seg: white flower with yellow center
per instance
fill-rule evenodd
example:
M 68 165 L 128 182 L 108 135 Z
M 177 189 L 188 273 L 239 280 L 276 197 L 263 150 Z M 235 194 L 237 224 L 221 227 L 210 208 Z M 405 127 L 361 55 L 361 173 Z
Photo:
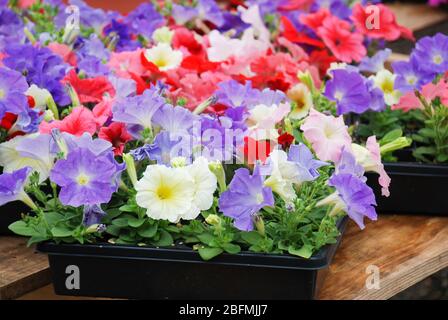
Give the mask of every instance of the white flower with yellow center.
M 311 93 L 307 86 L 303 83 L 299 83 L 294 86 L 288 90 L 287 95 L 289 99 L 293 101 L 292 110 L 289 115 L 289 118 L 296 120 L 302 119 L 308 115 L 309 111 L 313 106 L 313 102 Z
M 166 71 L 174 69 L 180 66 L 183 57 L 182 52 L 177 50 L 173 50 L 169 44 L 165 43 L 160 43 L 155 46 L 151 48 L 146 50 L 144 53 L 145 58 L 150 62 L 157 66 L 161 71 Z
M 184 168 L 171 168 L 161 165 L 149 165 L 146 169 L 141 179 L 136 183 L 135 188 L 137 192 L 136 197 L 137 204 L 141 207 L 147 209 L 146 213 L 148 217 L 159 220 L 167 220 L 174 223 L 178 222 L 182 217 L 190 212 L 195 194 L 195 183 L 193 179 Z
M 384 95 L 385 102 L 390 106 L 397 104 L 400 100 L 401 94 L 399 90 L 395 90 L 394 86 L 395 80 L 397 76 L 393 74 L 385 69 L 380 71 L 373 77 L 374 85 L 381 89 Z
M 274 150 L 270 155 L 266 163 L 267 168 L 269 168 L 270 172 L 270 176 L 265 180 L 264 184 L 269 187 L 281 197 L 285 202 L 289 203 L 294 201 L 297 196 L 293 186 L 294 182 L 293 178 L 297 176 L 297 171 L 295 165 L 291 162 L 287 160 L 288 157 L 285 151 L 279 150 Z
M 210 209 L 213 204 L 213 195 L 217 188 L 217 179 L 215 175 L 210 170 L 208 161 L 203 157 L 199 157 L 190 165 L 184 168 L 193 179 L 194 183 L 192 187 L 194 191 L 193 202 L 192 208 L 188 213 L 181 218 L 189 220 L 195 219 L 199 215 L 201 211 Z
M 49 176 L 50 171 L 53 167 L 54 163 L 54 157 L 50 152 L 50 144 L 51 136 L 47 134 L 42 134 L 36 133 L 25 136 L 18 136 L 6 142 L 0 144 L 0 164 L 3 168 L 3 171 L 9 173 L 27 167 L 31 167 L 34 172 L 39 172 L 39 181 L 40 183 L 46 180 Z

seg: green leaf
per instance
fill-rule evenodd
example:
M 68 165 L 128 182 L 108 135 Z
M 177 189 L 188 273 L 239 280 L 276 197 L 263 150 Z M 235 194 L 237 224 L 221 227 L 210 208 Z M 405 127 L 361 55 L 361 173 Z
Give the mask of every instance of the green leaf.
M 119 227 L 127 227 L 128 225 L 128 219 L 126 218 L 117 218 L 112 221 L 112 224 Z
M 209 260 L 217 256 L 223 252 L 223 249 L 219 248 L 215 248 L 205 247 L 203 248 L 201 248 L 198 250 L 199 254 L 203 260 Z
M 59 222 L 64 219 L 64 217 L 63 215 L 56 212 L 45 212 L 44 215 L 45 219 L 49 225 L 55 225 Z
M 114 236 L 117 237 L 120 235 L 121 228 L 117 226 L 112 225 L 108 225 L 110 226 L 107 226 L 106 232 L 109 234 Z
M 160 230 L 160 238 L 159 240 L 154 242 L 153 244 L 156 246 L 164 247 L 165 246 L 169 246 L 173 244 L 173 240 L 172 236 L 168 232 L 164 230 Z
M 13 223 L 8 227 L 11 231 L 19 235 L 24 236 L 30 237 L 31 236 L 40 235 L 34 229 L 29 227 L 26 222 L 20 220 Z
M 31 246 L 32 244 L 39 243 L 44 241 L 49 240 L 49 238 L 44 236 L 33 236 L 28 240 L 27 245 L 27 246 Z
M 139 228 L 137 232 L 141 237 L 148 238 L 152 238 L 156 235 L 158 228 L 157 224 L 153 225 L 145 225 Z
M 119 208 L 120 211 L 125 212 L 137 212 L 135 211 L 139 208 L 135 205 L 131 205 L 127 204 L 122 206 Z
M 146 220 L 144 219 L 138 219 L 133 217 L 128 219 L 128 225 L 132 227 L 137 228 L 141 226 L 145 223 Z
M 383 145 L 393 141 L 399 138 L 403 135 L 403 131 L 400 129 L 395 129 L 393 130 L 388 132 L 380 141 L 380 145 Z
M 310 245 L 303 245 L 300 249 L 294 248 L 296 247 L 291 246 L 288 248 L 288 252 L 289 254 L 299 256 L 307 259 L 311 257 L 313 253 L 313 247 Z
M 212 234 L 208 233 L 204 233 L 196 235 L 199 240 L 203 243 L 209 245 L 215 240 L 215 238 Z
M 54 237 L 68 237 L 72 235 L 73 232 L 74 231 L 69 229 L 65 226 L 56 226 L 51 229 L 51 232 Z
M 255 231 L 250 231 L 252 232 L 242 232 L 241 234 L 241 238 L 248 243 L 252 245 L 255 245 L 259 243 L 263 238 L 259 233 Z
M 228 253 L 232 254 L 236 254 L 240 252 L 241 250 L 240 246 L 230 243 L 226 243 L 220 246 Z

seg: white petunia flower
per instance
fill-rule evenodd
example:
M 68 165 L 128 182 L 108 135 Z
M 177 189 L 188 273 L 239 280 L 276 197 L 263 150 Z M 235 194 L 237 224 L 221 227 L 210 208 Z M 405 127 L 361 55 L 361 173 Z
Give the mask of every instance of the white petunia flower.
M 145 50 L 144 55 L 147 60 L 151 62 L 158 67 L 160 71 L 165 71 L 174 69 L 180 66 L 183 56 L 181 51 L 177 50 L 173 50 L 169 44 L 165 43 L 160 43 L 155 46 L 149 49 Z
M 386 104 L 390 106 L 397 104 L 400 100 L 401 94 L 399 90 L 395 90 L 394 86 L 397 75 L 393 74 L 387 69 L 379 71 L 375 76 L 372 76 L 374 81 L 375 86 L 376 86 L 382 90 Z
M 282 150 L 274 150 L 270 155 L 266 162 L 266 166 L 270 169 L 270 176 L 265 180 L 264 184 L 269 187 L 281 197 L 285 202 L 289 203 L 295 200 L 297 196 L 293 186 L 294 182 L 295 184 L 294 178 L 298 176 L 297 171 L 295 164 L 289 161 L 288 160 L 288 155 Z
M 185 215 L 190 213 L 195 194 L 195 183 L 193 179 L 184 168 L 171 168 L 161 165 L 149 165 L 146 169 L 141 179 L 136 183 L 135 188 L 137 192 L 136 197 L 137 204 L 141 207 L 147 209 L 146 214 L 153 219 L 162 220 L 167 220 L 174 223 L 178 222 Z

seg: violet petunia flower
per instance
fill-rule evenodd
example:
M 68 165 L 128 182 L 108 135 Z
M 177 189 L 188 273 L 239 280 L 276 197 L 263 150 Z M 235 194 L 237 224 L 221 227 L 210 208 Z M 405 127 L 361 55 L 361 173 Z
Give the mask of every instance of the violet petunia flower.
M 420 68 L 425 71 L 431 73 L 438 74 L 442 74 L 448 70 L 448 36 L 438 32 L 435 36 L 431 37 L 428 36 L 421 39 L 417 42 L 414 50 L 412 53 L 411 58 L 415 59 Z
M 109 202 L 113 193 L 117 191 L 119 176 L 124 169 L 124 165 L 120 165 L 114 160 L 112 152 L 98 156 L 86 148 L 79 148 L 70 152 L 66 159 L 61 159 L 56 162 L 50 174 L 50 180 L 61 187 L 59 198 L 62 204 L 77 207 L 84 205 L 94 205 Z
M 80 23 L 84 26 L 88 28 L 92 28 L 99 33 L 102 29 L 109 19 L 108 14 L 104 10 L 97 8 L 93 8 L 81 0 L 70 0 L 69 4 L 77 7 L 79 11 Z M 70 13 L 67 12 L 63 9 L 58 10 L 58 14 L 55 18 L 55 23 L 58 28 L 63 28 L 65 25 Z
M 364 217 L 367 217 L 371 220 L 377 220 L 377 214 L 375 208 L 376 203 L 375 196 L 372 189 L 360 178 L 352 174 L 340 173 L 342 174 L 335 174 L 329 179 L 328 184 L 331 186 L 336 188 L 336 192 L 339 199 L 339 204 L 352 220 L 354 220 L 361 229 L 364 229 Z
M 364 176 L 365 171 L 363 166 L 357 163 L 355 156 L 350 152 L 344 149 L 341 153 L 341 155 L 340 159 L 336 164 L 336 174 L 351 174 L 359 178 L 363 181 L 364 181 L 365 183 L 366 179 Z
M 162 164 L 170 166 L 171 160 L 177 157 L 182 157 L 186 159 L 186 163 L 190 163 L 192 153 L 191 140 L 190 136 L 186 135 L 186 136 L 174 134 L 164 131 L 157 135 L 155 139 L 153 144 L 146 147 L 142 150 L 135 151 L 130 154 L 135 154 L 137 155 L 136 159 L 139 158 L 139 154 L 142 155 L 142 152 L 146 154 L 150 160 L 154 160 L 157 161 L 157 164 Z
M 154 124 L 171 133 L 188 133 L 193 126 L 195 121 L 199 121 L 199 116 L 193 114 L 192 112 L 185 108 L 180 106 L 173 107 L 172 105 L 168 104 L 163 106 L 154 114 L 153 119 Z
M 367 109 L 370 110 L 377 112 L 383 111 L 386 107 L 386 105 L 383 91 L 375 85 L 373 79 L 366 79 L 365 84 L 368 91 L 370 97 L 370 101 L 368 106 Z
M 28 108 L 28 101 L 25 93 L 28 88 L 27 80 L 22 76 L 22 74 L 14 70 L 9 69 L 0 67 L 0 120 L 4 116 L 6 112 L 12 113 L 18 115 L 27 113 Z
M 415 57 L 411 57 L 410 61 L 397 61 L 392 63 L 392 67 L 395 75 L 397 75 L 396 79 L 394 83 L 394 89 L 400 90 L 403 94 L 404 93 L 415 90 L 415 89 L 420 90 L 422 86 L 430 82 L 434 79 L 435 75 L 434 73 L 423 71 L 421 66 L 418 62 Z
M 290 177 L 297 183 L 301 183 L 307 181 L 312 181 L 319 177 L 319 173 L 318 170 L 320 167 L 329 165 L 329 163 L 322 161 L 316 159 L 313 154 L 305 144 L 301 143 L 298 145 L 292 145 L 289 150 L 287 159 L 295 165 L 297 174 L 297 177 Z
M 128 51 L 132 51 L 137 49 L 141 46 L 138 41 L 134 40 L 133 34 L 131 28 L 125 23 L 113 19 L 107 26 L 105 26 L 103 30 L 104 34 L 110 37 L 114 37 L 117 39 L 116 46 L 116 51 L 119 52 Z
M 392 52 L 391 49 L 387 48 L 383 50 L 381 50 L 376 53 L 371 57 L 365 56 L 361 61 L 359 66 L 358 67 L 360 71 L 375 73 L 384 69 L 384 64 L 387 59 L 388 59 Z
M 333 78 L 328 81 L 326 85 L 324 95 L 329 99 L 336 102 L 337 106 L 337 114 L 339 115 L 351 112 L 357 113 L 359 114 L 364 112 L 368 109 L 370 101 L 370 95 L 367 89 L 364 78 L 360 74 L 341 69 L 337 69 L 332 71 Z
M 192 20 L 196 17 L 198 16 L 198 11 L 196 8 L 185 6 L 180 5 L 173 3 L 172 8 L 172 16 L 176 22 L 178 24 L 182 25 Z
M 129 132 L 136 138 L 140 136 L 140 131 L 144 129 L 149 129 L 153 127 L 152 121 L 153 117 L 157 111 L 163 107 L 166 103 L 163 97 L 162 98 L 157 90 L 146 89 L 140 96 L 129 97 L 118 99 L 112 107 L 113 121 L 125 123 Z
M 22 201 L 25 195 L 24 188 L 27 179 L 32 170 L 30 167 L 24 167 L 24 168 L 14 171 L 10 173 L 4 173 L 0 175 L 0 206 L 10 202 L 16 201 L 18 200 Z
M 264 179 L 260 172 L 259 167 L 256 166 L 251 176 L 249 170 L 245 168 L 241 168 L 235 171 L 234 177 L 229 185 L 228 190 L 222 193 L 219 199 L 219 207 L 221 212 L 226 216 L 234 219 L 234 226 L 238 229 L 244 231 L 250 231 L 254 229 L 254 217 L 262 208 L 274 205 L 274 196 L 271 188 L 264 186 Z
M 24 26 L 22 21 L 16 13 L 9 9 L 4 7 L 0 9 L 0 51 L 3 51 L 5 47 L 12 43 L 21 43 L 24 41 L 25 37 L 23 30 Z
M 141 34 L 149 39 L 151 37 L 153 32 L 158 28 L 164 25 L 165 21 L 162 15 L 156 11 L 152 3 L 141 3 L 137 8 L 132 11 L 126 16 L 125 21 L 131 28 L 134 34 Z
M 83 211 L 83 224 L 85 227 L 89 227 L 93 225 L 97 225 L 101 224 L 101 221 L 104 216 L 106 216 L 106 214 L 102 209 L 100 205 L 96 204 L 94 205 L 85 205 Z
M 248 107 L 249 105 L 253 105 L 257 101 L 260 94 L 260 91 L 256 89 L 253 89 L 250 81 L 247 81 L 246 84 L 241 84 L 234 80 L 229 80 L 218 84 L 219 89 L 215 93 L 218 99 L 218 102 L 232 108 L 243 107 Z

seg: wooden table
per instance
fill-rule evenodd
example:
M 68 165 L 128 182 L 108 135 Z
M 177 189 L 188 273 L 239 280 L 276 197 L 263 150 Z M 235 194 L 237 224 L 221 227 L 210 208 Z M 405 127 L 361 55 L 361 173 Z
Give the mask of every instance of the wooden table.
M 439 217 L 405 216 L 381 216 L 377 222 L 369 223 L 364 231 L 359 230 L 356 225 L 350 223 L 344 236 L 319 295 L 319 299 L 387 299 L 440 270 L 448 266 L 448 218 Z M 10 237 L 2 237 L 0 241 L 0 298 L 5 299 L 13 299 L 23 296 L 24 299 L 80 299 L 69 297 L 58 297 L 54 295 L 50 286 L 46 286 L 50 281 L 47 261 L 44 255 L 35 253 L 33 248 L 25 248 L 25 239 Z M 366 272 L 366 268 L 371 265 L 378 267 L 380 283 L 380 289 L 366 289 L 365 282 L 369 276 Z

